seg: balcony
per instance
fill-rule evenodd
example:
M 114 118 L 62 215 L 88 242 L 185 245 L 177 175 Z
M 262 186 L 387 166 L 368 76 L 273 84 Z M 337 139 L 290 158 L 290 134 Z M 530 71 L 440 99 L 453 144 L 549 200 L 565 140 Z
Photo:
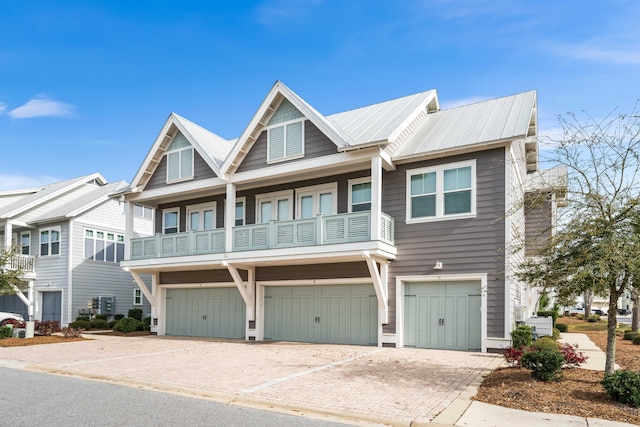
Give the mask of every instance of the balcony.
M 24 273 L 31 273 L 35 272 L 35 258 L 31 256 L 23 255 L 14 255 L 11 259 L 7 267 L 12 270 L 20 270 Z
M 268 223 L 232 227 L 233 252 L 274 249 L 371 241 L 371 211 L 359 212 L 326 216 L 320 214 L 314 218 L 278 222 L 272 221 Z M 210 230 L 161 235 L 131 240 L 131 260 L 140 259 L 225 253 L 225 229 Z M 392 245 L 394 241 L 394 227 L 393 218 L 381 212 L 379 228 L 379 241 Z

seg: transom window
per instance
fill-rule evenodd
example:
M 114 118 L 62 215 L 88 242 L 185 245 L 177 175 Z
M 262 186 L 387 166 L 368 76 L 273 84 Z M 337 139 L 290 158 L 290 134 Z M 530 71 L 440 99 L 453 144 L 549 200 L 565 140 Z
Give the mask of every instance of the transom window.
M 216 228 L 216 202 L 209 204 L 189 206 L 187 209 L 188 229 L 196 231 L 201 230 L 210 230 Z
M 48 229 L 46 230 L 40 230 L 40 256 L 60 255 L 60 229 Z
M 84 244 L 84 259 L 97 261 L 118 263 L 124 259 L 124 235 L 106 231 L 93 229 L 85 229 Z
M 194 174 L 194 152 L 193 148 L 186 138 L 181 133 L 177 133 L 167 150 L 166 156 L 167 160 L 167 182 L 171 182 L 193 178 Z
M 438 219 L 452 219 L 471 216 L 475 216 L 475 161 L 471 161 L 407 171 L 407 222 L 417 222 Z
M 163 234 L 174 234 L 179 232 L 179 209 L 172 209 L 170 210 L 163 210 Z
M 349 180 L 349 206 L 350 212 L 368 211 L 371 210 L 371 179 L 367 177 L 364 178 Z

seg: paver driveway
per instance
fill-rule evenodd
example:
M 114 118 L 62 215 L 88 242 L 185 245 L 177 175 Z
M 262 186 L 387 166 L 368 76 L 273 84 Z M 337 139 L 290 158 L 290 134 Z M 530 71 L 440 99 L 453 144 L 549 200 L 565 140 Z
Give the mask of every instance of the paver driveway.
M 91 340 L 58 344 L 0 349 L 0 366 L 6 366 L 68 373 L 133 385 L 142 385 L 164 390 L 181 392 L 244 404 L 258 404 L 299 411 L 305 410 L 368 421 L 394 424 L 427 423 L 453 401 L 478 375 L 499 361 L 496 355 L 454 351 L 274 342 L 269 343 L 159 337 L 122 337 L 91 335 Z

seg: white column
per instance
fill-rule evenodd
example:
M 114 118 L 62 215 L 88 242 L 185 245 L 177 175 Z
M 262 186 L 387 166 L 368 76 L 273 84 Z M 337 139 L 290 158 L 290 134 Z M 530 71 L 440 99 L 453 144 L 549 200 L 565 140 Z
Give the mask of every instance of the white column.
M 5 225 L 5 229 L 3 246 L 5 248 L 10 248 L 12 245 L 12 224 L 8 222 Z
M 134 234 L 134 202 L 125 202 L 125 217 L 126 221 L 125 226 L 125 260 L 130 260 L 131 253 L 130 255 L 131 240 Z M 155 228 L 155 224 L 153 224 L 154 230 Z
M 235 216 L 236 194 L 236 188 L 235 184 L 227 183 L 226 188 L 225 222 L 225 252 L 232 252 L 233 246 L 233 236 L 232 229 L 235 224 Z
M 382 194 L 382 160 L 380 156 L 374 156 L 371 160 L 371 240 L 376 241 L 380 239 L 380 224 L 381 218 Z

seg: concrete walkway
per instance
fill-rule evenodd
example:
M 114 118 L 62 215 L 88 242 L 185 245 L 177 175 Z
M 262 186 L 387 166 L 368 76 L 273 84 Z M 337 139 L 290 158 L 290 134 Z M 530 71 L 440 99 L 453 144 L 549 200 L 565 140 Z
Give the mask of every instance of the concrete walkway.
M 503 363 L 501 355 L 437 350 L 380 348 L 372 347 L 275 342 L 271 343 L 204 339 L 185 339 L 153 336 L 128 338 L 94 335 L 91 340 L 51 345 L 7 348 L 0 348 L 0 367 L 35 370 L 76 376 L 225 402 L 358 425 L 507 427 L 516 423 L 522 426 L 624 426 L 628 424 L 575 417 L 513 410 L 470 400 L 485 375 Z M 563 334 L 564 341 L 578 344 L 581 351 L 590 351 L 589 368 L 604 369 L 604 359 L 585 334 Z

